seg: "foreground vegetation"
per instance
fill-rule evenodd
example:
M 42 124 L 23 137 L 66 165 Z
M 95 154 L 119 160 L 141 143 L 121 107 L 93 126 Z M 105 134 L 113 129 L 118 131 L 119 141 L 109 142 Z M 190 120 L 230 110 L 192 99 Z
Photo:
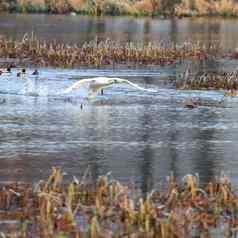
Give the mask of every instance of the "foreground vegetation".
M 130 42 L 124 43 L 115 42 L 110 40 L 100 41 L 96 39 L 93 41 L 84 43 L 82 46 L 59 43 L 55 41 L 49 42 L 38 40 L 34 35 L 30 36 L 26 34 L 21 41 L 14 41 L 10 39 L 0 38 L 0 58 L 6 61 L 5 67 L 10 58 L 12 62 L 17 62 L 13 66 L 31 65 L 38 66 L 69 67 L 90 66 L 94 67 L 123 65 L 127 66 L 148 65 L 165 65 L 183 61 L 187 59 L 206 59 L 209 55 L 216 56 L 219 52 L 219 46 L 215 45 L 211 45 L 207 48 L 199 43 L 195 44 L 187 42 L 181 45 L 175 45 L 171 43 L 166 43 L 162 42 L 143 44 Z
M 71 13 L 71 12 L 83 14 L 98 15 L 135 15 L 139 16 L 143 15 L 152 16 L 161 15 L 166 16 L 170 15 L 185 16 L 209 16 L 213 15 L 218 16 L 238 16 L 238 4 L 236 0 L 122 0 L 124 1 L 116 0 L 0 0 L 0 11 L 16 12 L 39 13 Z
M 68 183 L 63 181 L 63 176 L 60 169 L 54 168 L 52 174 L 47 181 L 41 181 L 34 185 L 19 183 L 0 185 L 0 208 L 1 224 L 4 224 L 1 234 L 2 237 L 89 237 L 93 238 L 106 237 L 141 237 L 175 238 L 198 237 L 235 237 L 238 225 L 238 198 L 232 188 L 228 178 L 224 175 L 207 184 L 201 188 L 199 182 L 199 177 L 190 175 L 185 176 L 182 184 L 177 185 L 172 174 L 168 179 L 168 183 L 166 189 L 162 191 L 153 191 L 143 198 L 139 190 L 133 186 L 128 187 L 113 179 L 109 175 L 99 177 L 96 182 L 92 182 L 86 174 L 79 180 L 74 177 L 73 181 Z

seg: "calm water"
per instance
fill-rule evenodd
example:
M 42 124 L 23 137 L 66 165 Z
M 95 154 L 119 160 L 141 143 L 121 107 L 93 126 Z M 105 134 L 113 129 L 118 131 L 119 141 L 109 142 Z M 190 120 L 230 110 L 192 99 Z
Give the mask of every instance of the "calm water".
M 199 173 L 203 182 L 209 180 L 223 170 L 237 183 L 238 162 L 237 158 L 238 150 L 237 144 L 238 138 L 238 99 L 226 99 L 223 103 L 219 103 L 225 93 L 221 91 L 177 91 L 172 82 L 165 81 L 169 77 L 173 78 L 185 68 L 178 65 L 154 69 L 104 70 L 81 69 L 73 70 L 40 69 L 41 75 L 37 78 L 30 76 L 31 69 L 24 79 L 16 79 L 16 70 L 9 76 L 1 76 L 0 85 L 0 132 L 0 181 L 7 181 L 11 180 L 34 181 L 44 178 L 49 174 L 51 166 L 60 166 L 69 174 L 80 176 L 89 167 L 94 177 L 111 171 L 113 176 L 125 182 L 134 181 L 145 191 L 157 186 L 172 170 L 178 179 L 188 173 Z M 205 19 L 165 20 L 160 20 L 125 18 L 98 18 L 62 16 L 51 16 L 35 15 L 31 16 L 17 15 L 0 15 L 0 34 L 18 38 L 22 37 L 23 32 L 35 31 L 39 37 L 46 39 L 55 39 L 78 43 L 93 39 L 96 35 L 101 38 L 111 38 L 123 41 L 133 40 L 140 41 L 146 41 L 162 39 L 172 39 L 177 42 L 181 42 L 185 39 L 201 40 L 208 44 L 217 41 L 222 42 L 226 48 L 235 46 L 237 41 L 236 34 L 238 26 L 236 20 L 210 20 Z M 81 78 L 95 76 L 114 76 L 128 79 L 144 87 L 155 89 L 156 93 L 142 92 L 128 86 L 120 85 L 106 89 L 103 96 L 99 95 L 92 101 L 84 104 L 84 110 L 79 110 L 82 99 L 80 93 L 65 96 L 58 94 L 63 90 Z M 189 63 L 196 70 L 205 69 L 220 70 L 218 69 L 231 70 L 237 67 L 237 62 L 217 61 Z M 186 109 L 183 105 L 184 100 L 193 97 L 200 97 L 204 105 L 193 110 Z
M 48 15 L 20 15 L 16 14 L 8 15 L 0 15 L 0 35 L 8 36 L 14 39 L 16 38 L 21 39 L 25 32 L 34 32 L 40 39 L 56 39 L 63 42 L 70 43 L 76 43 L 80 44 L 86 41 L 94 40 L 96 36 L 99 39 L 105 39 L 109 38 L 114 40 L 125 41 L 134 41 L 145 42 L 162 40 L 166 41 L 171 40 L 177 43 L 185 42 L 185 40 L 200 41 L 209 44 L 215 42 L 219 42 L 224 48 L 229 49 L 237 47 L 238 28 L 237 19 L 218 19 L 200 18 L 194 19 L 190 18 L 161 20 L 148 18 L 118 17 L 98 17 L 76 16 Z

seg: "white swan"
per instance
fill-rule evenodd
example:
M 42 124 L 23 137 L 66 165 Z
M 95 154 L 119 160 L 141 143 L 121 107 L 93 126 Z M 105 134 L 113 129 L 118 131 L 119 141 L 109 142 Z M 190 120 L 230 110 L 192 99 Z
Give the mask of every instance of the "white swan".
M 69 93 L 73 91 L 78 90 L 83 87 L 86 86 L 88 87 L 88 97 L 86 98 L 90 98 L 97 94 L 99 91 L 103 92 L 102 90 L 105 88 L 110 86 L 114 84 L 128 84 L 139 90 L 141 90 L 149 92 L 156 92 L 155 90 L 147 89 L 144 88 L 139 86 L 138 85 L 133 83 L 128 80 L 119 78 L 99 77 L 95 77 L 97 78 L 92 78 L 84 79 L 80 80 L 62 92 L 65 93 Z

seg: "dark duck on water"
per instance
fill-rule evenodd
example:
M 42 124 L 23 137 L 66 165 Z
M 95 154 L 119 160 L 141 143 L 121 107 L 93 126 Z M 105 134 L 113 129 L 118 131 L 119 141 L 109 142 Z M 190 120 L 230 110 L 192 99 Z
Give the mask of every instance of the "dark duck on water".
M 17 77 L 20 77 L 25 75 L 26 73 L 26 69 L 24 68 L 19 72 L 17 73 Z

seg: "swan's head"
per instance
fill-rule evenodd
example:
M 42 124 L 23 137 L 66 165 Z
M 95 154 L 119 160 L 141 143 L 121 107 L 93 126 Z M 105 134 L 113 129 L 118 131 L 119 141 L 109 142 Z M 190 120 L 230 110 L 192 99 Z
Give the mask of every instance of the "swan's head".
M 110 81 L 110 83 L 114 84 L 118 84 L 123 82 L 123 80 L 119 78 L 111 78 Z
M 118 78 L 112 78 L 104 77 L 100 77 L 98 78 L 97 78 L 93 80 L 92 79 L 92 83 L 97 84 L 107 85 L 116 84 L 123 83 L 125 80 Z
M 108 84 L 115 84 L 119 83 L 117 79 L 115 78 L 108 78 L 107 81 Z

